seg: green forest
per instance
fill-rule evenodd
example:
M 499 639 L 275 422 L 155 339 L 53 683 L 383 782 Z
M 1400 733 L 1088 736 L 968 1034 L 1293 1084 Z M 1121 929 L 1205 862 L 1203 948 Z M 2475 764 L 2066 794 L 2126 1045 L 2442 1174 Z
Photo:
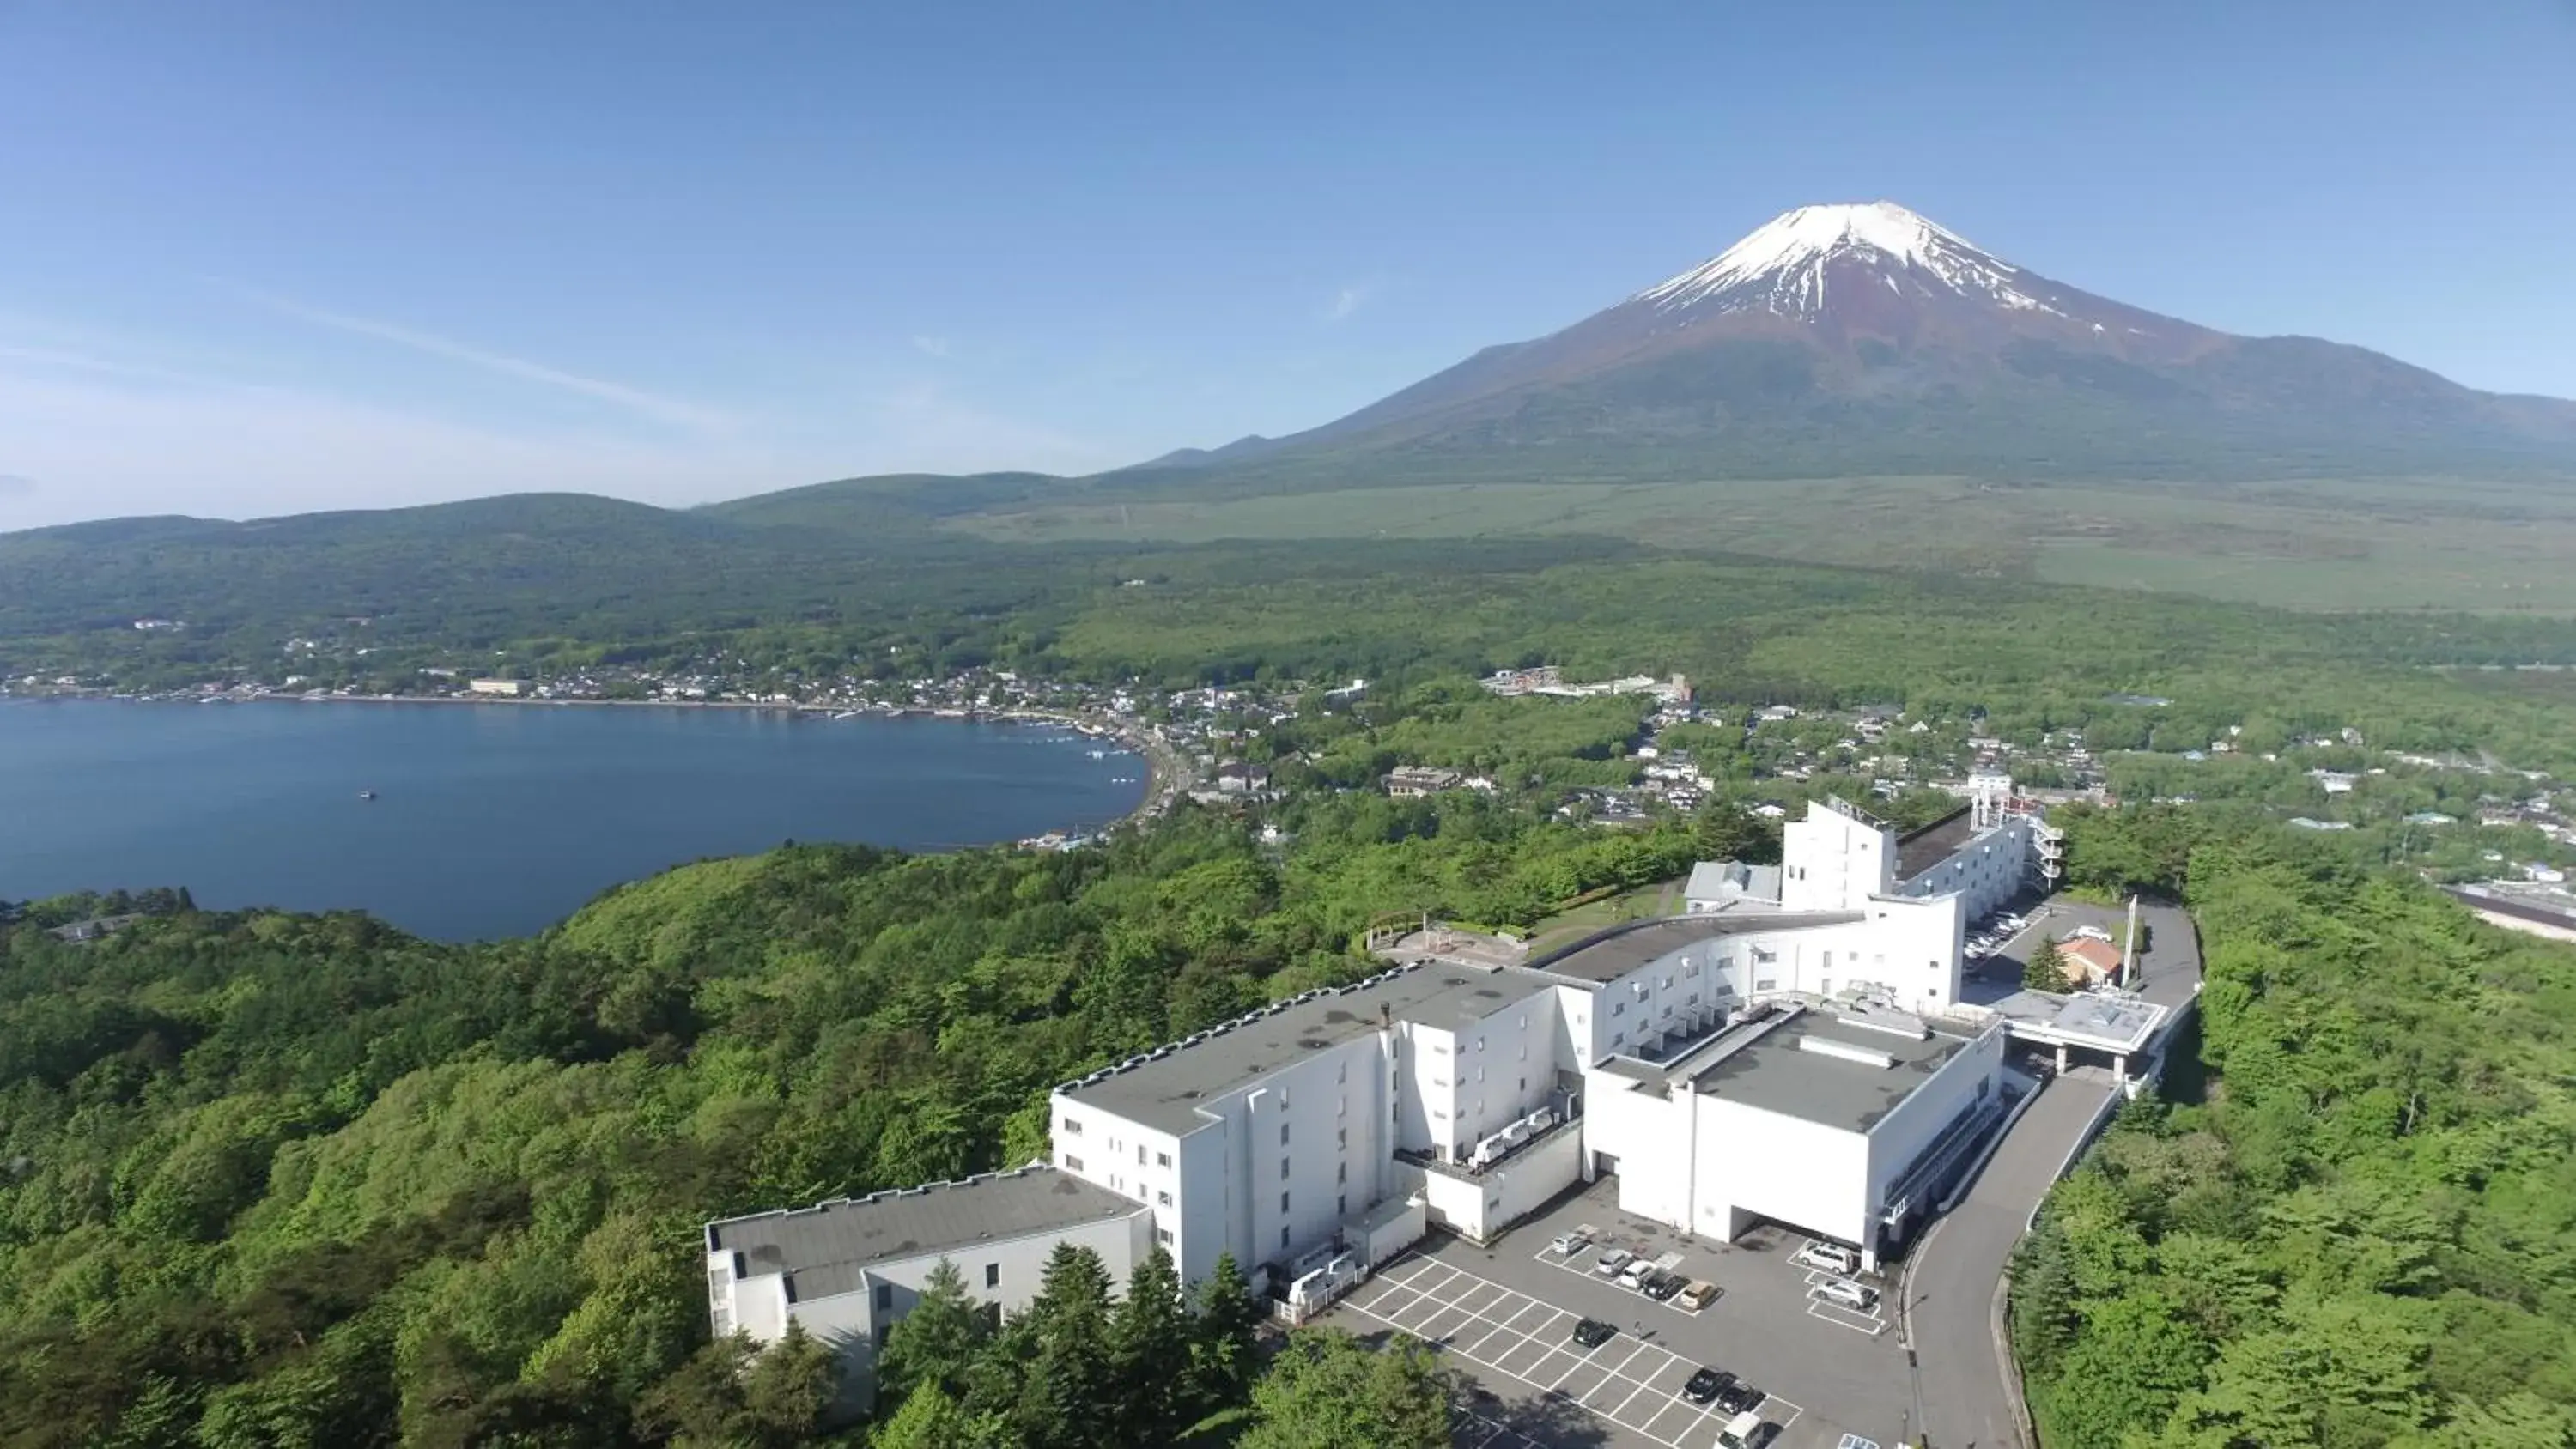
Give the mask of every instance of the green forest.
M 2576 1070 L 2576 949 L 2483 926 L 2415 880 L 2364 868 L 2333 844 L 2178 810 L 2085 814 L 2070 822 L 2071 867 L 2080 885 L 2172 890 L 2200 923 L 2207 968 L 2198 1063 L 2179 1063 L 2163 1099 L 2134 1102 L 2049 1202 L 2015 1266 L 2011 1327 L 2036 1422 L 2049 1449 L 2228 1449 L 2296 1445 L 2343 1449 L 2560 1449 L 2576 1442 L 2576 1118 L 2566 1085 Z
M 978 850 L 926 858 L 820 845 L 692 866 L 616 890 L 539 938 L 468 947 L 423 943 L 362 916 L 200 913 L 180 895 L 55 900 L 8 913 L 0 965 L 0 1446 L 691 1445 L 800 1442 L 816 1395 L 787 1360 L 740 1378 L 707 1333 L 698 1233 L 709 1217 L 1018 1165 L 1045 1152 L 1045 1091 L 1057 1081 L 1290 993 L 1366 973 L 1351 943 L 1379 913 L 1418 910 L 1525 925 L 1566 896 L 1669 877 L 1700 844 L 1686 823 L 1615 835 L 1548 823 L 1471 795 L 1414 801 L 1316 794 L 1289 812 L 1294 845 L 1264 850 L 1241 821 L 1187 814 L 1078 853 Z M 1048 1410 L 959 1393 L 955 1407 L 1022 1449 L 1098 1442 L 1047 1432 Z M 1285 1387 L 1216 1377 L 1188 1402 L 1202 1419 L 1231 1406 L 1248 1436 Z M 124 906 L 159 913 L 103 941 L 67 945 L 45 927 Z M 1337 1396 L 1355 1369 L 1322 1347 L 1296 1370 Z M 1338 1438 L 1244 1440 L 1248 1444 L 1382 1444 L 1369 1418 Z M 994 1351 L 1033 1363 L 1044 1348 L 1015 1338 Z M 1400 1384 L 1383 1387 L 1387 1415 L 1409 1403 Z

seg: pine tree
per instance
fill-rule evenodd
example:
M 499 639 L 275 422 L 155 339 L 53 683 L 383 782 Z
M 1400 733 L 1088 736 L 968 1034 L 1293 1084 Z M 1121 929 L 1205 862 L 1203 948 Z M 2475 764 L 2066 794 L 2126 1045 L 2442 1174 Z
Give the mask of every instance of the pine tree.
M 1178 1277 L 1169 1254 L 1159 1246 L 1132 1271 L 1126 1293 L 1114 1312 L 1110 1325 L 1112 1362 L 1117 1383 L 1116 1401 L 1123 1415 L 1124 1441 L 1133 1444 L 1165 1444 L 1185 1426 L 1184 1371 L 1189 1361 L 1193 1325 L 1182 1300 Z
M 954 1399 L 964 1397 L 971 1371 L 993 1337 L 983 1307 L 969 1295 L 962 1273 L 944 1257 L 929 1274 L 925 1290 L 906 1316 L 893 1325 L 876 1365 L 880 1405 L 895 1403 L 920 1388 L 935 1386 Z
M 1111 1448 L 1117 1445 L 1117 1385 L 1110 1368 L 1110 1276 L 1098 1255 L 1088 1248 L 1061 1242 L 1050 1256 L 1039 1290 L 1023 1316 L 1034 1352 L 1018 1403 L 1017 1424 L 1032 1449 Z
M 2045 937 L 2032 951 L 2025 963 L 2022 984 L 2025 989 L 2063 994 L 2072 989 L 2065 967 L 2063 954 L 2057 937 Z
M 1233 1255 L 1221 1254 L 1209 1278 L 1199 1286 L 1194 1305 L 1190 1359 L 1190 1389 L 1193 1409 L 1202 1414 L 1243 1402 L 1255 1369 L 1254 1340 L 1262 1314 Z

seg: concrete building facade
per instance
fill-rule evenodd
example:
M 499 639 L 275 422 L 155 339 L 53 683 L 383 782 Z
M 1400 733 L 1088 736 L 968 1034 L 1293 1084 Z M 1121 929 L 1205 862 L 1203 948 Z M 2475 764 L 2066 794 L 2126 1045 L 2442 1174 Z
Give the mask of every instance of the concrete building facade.
M 792 1322 L 842 1357 L 841 1409 L 861 1412 L 874 1400 L 874 1355 L 891 1327 L 917 1303 L 939 1261 L 950 1261 L 962 1275 L 968 1292 L 1002 1315 L 1017 1313 L 1038 1290 L 1046 1261 L 1061 1242 L 1092 1248 L 1120 1284 L 1152 1248 L 1152 1215 L 1141 1205 L 1040 1164 L 1010 1172 L 711 1222 L 704 1228 L 711 1328 L 720 1337 L 738 1330 L 764 1345 L 784 1336 Z
M 1769 1219 L 1872 1252 L 1913 1228 L 1940 1176 L 1999 1106 L 2004 1024 L 1960 1007 L 1961 943 L 1971 897 L 1931 886 L 2010 870 L 2010 846 L 1990 828 L 1942 845 L 1929 869 L 1906 876 L 1908 839 L 1837 801 L 1790 825 L 1783 866 L 1769 877 L 1728 873 L 1723 890 L 1681 916 L 1613 927 L 1524 964 L 1416 961 L 1344 987 L 1309 992 L 1059 1085 L 1050 1096 L 1051 1160 L 1022 1172 L 708 1225 L 710 1311 L 716 1330 L 773 1340 L 791 1320 L 845 1348 L 863 1395 L 868 1355 L 945 1256 L 1003 1313 L 1018 1310 L 1057 1241 L 1091 1245 L 1119 1280 L 1159 1243 L 1187 1283 L 1205 1280 L 1223 1254 L 1280 1288 L 1356 1248 L 1383 1257 L 1392 1225 L 1435 1223 L 1482 1242 L 1578 1182 L 1616 1172 L 1622 1207 L 1720 1241 Z

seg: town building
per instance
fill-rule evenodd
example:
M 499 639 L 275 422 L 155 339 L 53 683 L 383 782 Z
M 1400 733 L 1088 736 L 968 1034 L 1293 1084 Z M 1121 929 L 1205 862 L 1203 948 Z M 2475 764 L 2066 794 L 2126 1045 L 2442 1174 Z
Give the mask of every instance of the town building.
M 1466 777 L 1462 771 L 1446 768 L 1409 765 L 1396 767 L 1384 779 L 1385 792 L 1392 798 L 1416 798 L 1462 788 L 1466 783 Z
M 525 692 L 526 686 L 523 681 L 503 679 L 473 679 L 468 682 L 468 692 L 478 695 L 505 697 L 518 697 Z

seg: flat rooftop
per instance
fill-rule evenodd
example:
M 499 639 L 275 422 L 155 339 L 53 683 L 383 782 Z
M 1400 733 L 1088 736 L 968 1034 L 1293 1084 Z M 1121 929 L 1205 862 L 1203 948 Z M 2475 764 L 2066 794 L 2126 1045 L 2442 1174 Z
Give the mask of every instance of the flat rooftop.
M 1896 875 L 1900 882 L 1911 880 L 1938 865 L 1975 837 L 1972 807 L 1962 805 L 1951 814 L 1901 837 L 1898 843 Z
M 866 1268 L 882 1262 L 943 1253 L 1143 1212 L 1143 1205 L 1040 1163 L 1016 1171 L 877 1194 L 861 1199 L 835 1199 L 810 1208 L 773 1211 L 709 1223 L 705 1230 L 708 1251 L 737 1253 L 737 1277 L 784 1273 L 790 1302 L 806 1302 L 860 1289 Z
M 1195 1039 L 1162 1047 L 1144 1058 L 1059 1088 L 1068 1098 L 1175 1136 L 1204 1124 L 1197 1105 L 1272 1074 L 1308 1056 L 1380 1031 L 1382 1015 L 1426 1026 L 1460 1029 L 1553 988 L 1553 982 L 1516 967 L 1485 972 L 1444 963 L 1397 969 L 1354 985 L 1314 992 L 1212 1029 Z
M 1782 1021 L 1748 1023 L 1744 1030 L 1760 1034 L 1698 1073 L 1691 1085 L 1701 1093 L 1847 1131 L 1867 1133 L 1966 1047 L 1971 1039 L 1935 1028 L 1921 1038 L 1846 1023 L 1830 1008 L 1814 1008 Z M 1801 1044 L 1811 1038 L 1826 1046 L 1880 1054 L 1893 1059 L 1892 1065 L 1878 1066 L 1813 1050 Z
M 2124 1053 L 2142 1048 L 2168 1014 L 2170 1008 L 2129 996 L 2087 992 L 2065 995 L 2024 990 L 1998 1000 L 1990 1008 L 2006 1019 L 2007 1027 L 2018 1037 L 2050 1043 L 2062 1042 Z
M 1619 925 L 1594 934 L 1529 963 L 1528 969 L 1594 985 L 1614 981 L 1666 955 L 1715 940 L 1747 934 L 1857 923 L 1868 919 L 1863 912 L 1810 912 L 1758 911 L 1663 918 Z

